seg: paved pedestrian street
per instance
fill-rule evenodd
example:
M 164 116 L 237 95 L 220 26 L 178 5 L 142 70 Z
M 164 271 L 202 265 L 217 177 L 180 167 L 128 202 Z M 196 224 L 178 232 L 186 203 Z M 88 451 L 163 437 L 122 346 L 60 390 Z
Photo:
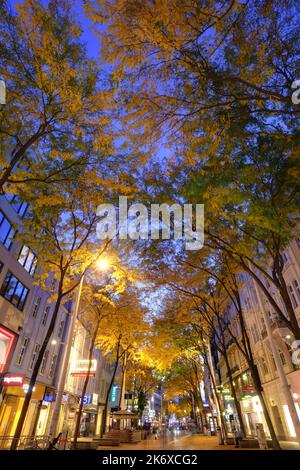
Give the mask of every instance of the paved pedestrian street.
M 181 432 L 171 433 L 160 437 L 155 440 L 153 436 L 136 444 L 120 444 L 120 446 L 100 447 L 99 446 L 98 451 L 103 449 L 108 450 L 245 450 L 243 449 L 237 448 L 233 445 L 218 445 L 218 438 L 214 436 L 206 436 L 198 434 L 194 434 Z

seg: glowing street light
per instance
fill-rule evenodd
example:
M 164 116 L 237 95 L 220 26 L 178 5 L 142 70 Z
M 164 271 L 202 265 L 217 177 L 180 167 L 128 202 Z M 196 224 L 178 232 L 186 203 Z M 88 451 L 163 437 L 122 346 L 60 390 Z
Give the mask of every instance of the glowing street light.
M 97 268 L 101 270 L 102 271 L 104 271 L 108 270 L 111 265 L 107 258 L 101 258 L 97 263 Z

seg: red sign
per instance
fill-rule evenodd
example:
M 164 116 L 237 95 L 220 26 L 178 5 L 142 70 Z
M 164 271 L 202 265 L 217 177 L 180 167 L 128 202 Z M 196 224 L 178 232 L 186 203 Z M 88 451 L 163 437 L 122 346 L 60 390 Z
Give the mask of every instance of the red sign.
M 244 386 L 242 387 L 243 391 L 254 391 L 255 389 L 255 387 L 253 386 Z
M 71 376 L 76 377 L 87 377 L 85 376 L 89 375 L 89 377 L 93 377 L 95 376 L 95 372 L 91 372 L 88 374 L 87 370 L 86 372 L 82 371 L 83 372 L 71 372 Z
M 4 371 L 6 367 L 8 359 L 13 346 L 14 341 L 17 335 L 8 329 L 2 326 L 0 326 L 0 373 Z
M 23 383 L 24 385 L 26 375 L 24 374 L 6 374 L 4 377 L 3 382 L 3 386 L 7 387 L 10 386 L 23 386 Z

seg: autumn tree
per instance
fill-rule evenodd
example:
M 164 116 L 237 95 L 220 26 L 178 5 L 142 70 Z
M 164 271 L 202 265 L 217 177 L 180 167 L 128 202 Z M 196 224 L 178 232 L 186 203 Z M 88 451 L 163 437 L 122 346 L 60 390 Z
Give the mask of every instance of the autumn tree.
M 115 301 L 115 306 L 112 310 L 110 315 L 103 321 L 101 329 L 97 338 L 97 342 L 100 350 L 105 357 L 112 362 L 112 373 L 109 385 L 106 391 L 105 403 L 102 417 L 101 436 L 106 432 L 107 425 L 108 409 L 110 395 L 121 361 L 126 354 L 133 358 L 139 356 L 139 350 L 144 340 L 144 336 L 149 328 L 144 318 L 145 313 L 137 298 L 136 293 L 133 289 L 127 289 L 124 293 L 119 295 Z
M 82 167 L 88 165 L 95 168 L 105 154 L 111 153 L 107 110 L 110 105 L 109 93 L 111 88 L 96 62 L 88 57 L 85 45 L 82 39 L 82 30 L 74 15 L 72 2 L 68 0 L 47 2 L 27 0 L 13 9 L 7 1 L 1 2 L 0 11 L 0 35 L 1 43 L 0 76 L 6 81 L 7 103 L 0 107 L 0 146 L 1 156 L 0 191 L 16 191 L 23 187 L 30 188 L 32 183 L 55 184 L 71 179 L 76 179 Z
M 176 0 L 148 1 L 115 0 L 111 1 L 90 0 L 87 4 L 87 11 L 95 24 L 104 24 L 101 35 L 103 59 L 110 63 L 120 83 L 118 96 L 122 101 L 126 110 L 124 123 L 131 131 L 131 143 L 147 143 L 160 139 L 165 145 L 172 144 L 180 155 L 184 154 L 187 160 L 198 159 L 199 153 L 205 157 L 222 149 L 222 144 L 236 137 L 240 140 L 247 140 L 264 133 L 272 135 L 277 142 L 287 137 L 296 140 L 299 124 L 299 105 L 294 105 L 291 99 L 293 81 L 299 78 L 297 19 L 297 2 L 293 0 L 288 1 L 250 0 L 246 2 L 218 2 L 214 0 L 191 3 Z
M 82 289 L 82 301 L 79 309 L 78 320 L 83 324 L 84 328 L 88 331 L 90 338 L 87 373 L 85 377 L 82 389 L 76 421 L 73 442 L 75 449 L 79 434 L 81 419 L 85 396 L 89 381 L 93 355 L 94 352 L 99 331 L 102 325 L 102 321 L 109 316 L 111 310 L 114 306 L 113 302 L 111 299 L 111 294 L 103 283 L 96 282 L 95 279 L 98 273 L 89 273 L 88 280 Z
M 199 276 L 200 266 L 188 266 L 194 273 L 189 278 L 189 287 L 185 286 L 173 285 L 176 289 L 192 298 L 191 313 L 195 311 L 191 318 L 192 329 L 197 337 L 193 340 L 195 347 L 198 343 L 197 336 L 205 340 L 210 344 L 213 340 L 217 349 L 224 359 L 232 393 L 242 427 L 243 425 L 240 407 L 237 399 L 228 354 L 228 347 L 232 342 L 245 360 L 251 373 L 256 392 L 259 397 L 275 448 L 279 448 L 279 445 L 263 392 L 262 384 L 253 354 L 247 327 L 244 316 L 243 306 L 241 298 L 241 284 L 240 271 L 237 265 L 232 263 L 229 259 L 224 256 L 220 259 L 210 258 L 210 263 L 202 266 L 202 272 Z M 203 349 L 203 340 L 199 345 L 202 350 L 202 356 L 206 359 Z M 187 270 L 185 276 L 189 275 Z M 197 311 L 199 316 L 197 320 Z M 207 364 L 209 368 L 212 366 Z
M 46 191 L 35 195 L 39 202 L 35 201 L 23 224 L 22 229 L 19 234 L 20 241 L 38 256 L 38 267 L 39 277 L 37 281 L 50 295 L 50 299 L 55 303 L 50 323 L 36 359 L 30 379 L 29 385 L 18 421 L 12 445 L 12 450 L 17 447 L 34 387 L 42 360 L 48 344 L 55 327 L 59 309 L 63 302 L 69 299 L 72 293 L 79 285 L 85 273 L 106 250 L 109 243 L 100 245 L 95 239 L 95 233 L 97 218 L 94 207 L 89 201 L 88 196 L 79 198 L 75 189 L 67 191 L 63 188 L 55 200 L 53 194 Z

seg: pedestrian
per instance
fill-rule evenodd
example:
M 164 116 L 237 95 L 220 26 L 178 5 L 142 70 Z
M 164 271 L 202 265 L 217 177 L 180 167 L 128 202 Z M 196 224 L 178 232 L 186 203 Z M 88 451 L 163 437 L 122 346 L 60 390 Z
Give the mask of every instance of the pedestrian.
M 234 435 L 235 437 L 235 448 L 239 448 L 240 446 L 240 442 L 242 439 L 242 435 L 240 430 L 239 429 L 235 429 Z
M 152 431 L 154 435 L 155 440 L 157 440 L 158 436 L 157 434 L 158 432 L 158 428 L 155 424 L 153 427 L 153 431 Z

